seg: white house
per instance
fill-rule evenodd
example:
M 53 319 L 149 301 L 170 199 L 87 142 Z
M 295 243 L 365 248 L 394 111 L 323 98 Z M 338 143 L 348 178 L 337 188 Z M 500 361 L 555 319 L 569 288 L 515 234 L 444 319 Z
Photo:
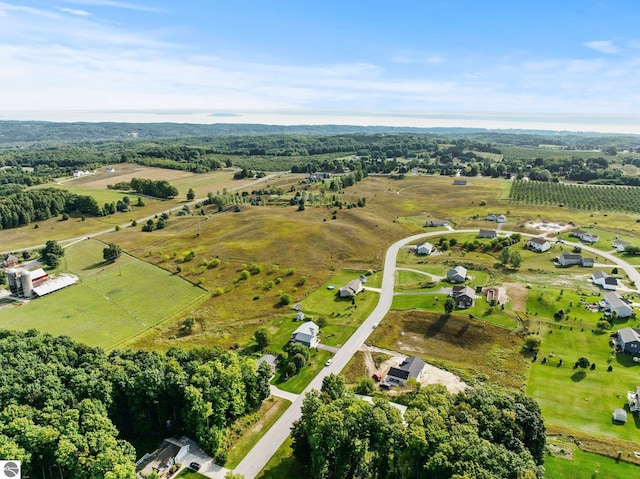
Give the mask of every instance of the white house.
M 527 240 L 526 247 L 531 250 L 537 252 L 545 252 L 549 250 L 551 246 L 548 240 L 542 237 L 537 237 Z
M 506 218 L 507 219 L 505 215 L 497 215 L 495 220 L 496 220 L 497 223 L 502 223 L 506 222 Z
M 609 291 L 604 294 L 604 298 L 600 301 L 600 305 L 601 309 L 610 314 L 615 311 L 620 318 L 628 317 L 632 315 L 632 310 L 631 306 L 624 301 L 614 292 Z
M 447 271 L 446 276 L 447 280 L 453 283 L 463 283 L 466 279 L 467 269 L 462 266 L 457 266 Z
M 570 232 L 570 236 L 578 238 L 583 242 L 586 243 L 594 243 L 598 242 L 600 238 L 597 235 L 577 229 Z
M 592 275 L 592 283 L 598 285 L 607 290 L 612 290 L 612 291 L 617 289 L 617 279 L 610 276 L 602 271 L 595 271 Z
M 432 244 L 428 242 L 418 243 L 416 250 L 417 255 L 430 255 L 434 248 Z
M 354 296 L 361 292 L 364 288 L 361 279 L 354 279 L 344 286 L 339 289 L 339 297 L 345 297 Z
M 618 251 L 619 252 L 624 252 L 627 246 L 630 246 L 630 243 L 620 240 L 616 240 L 612 242 L 612 247 Z
M 310 348 L 314 347 L 318 344 L 319 340 L 318 338 L 319 326 L 312 321 L 308 321 L 299 326 L 294 332 L 291 339 L 293 341 L 304 345 Z

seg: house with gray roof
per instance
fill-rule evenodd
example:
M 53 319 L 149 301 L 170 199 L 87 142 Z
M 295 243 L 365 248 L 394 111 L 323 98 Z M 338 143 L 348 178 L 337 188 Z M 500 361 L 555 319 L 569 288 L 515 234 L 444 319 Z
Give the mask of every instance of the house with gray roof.
M 434 248 L 432 244 L 428 242 L 422 242 L 417 245 L 416 250 L 416 254 L 421 255 L 430 255 Z
M 167 477 L 170 473 L 171 467 L 178 463 L 180 463 L 185 456 L 189 451 L 189 444 L 181 440 L 170 438 L 164 440 L 159 448 L 152 453 L 145 454 L 141 459 L 136 462 L 136 476 L 139 478 L 145 477 L 155 472 L 161 478 Z
M 405 386 L 408 379 L 413 378 L 418 379 L 420 376 L 426 364 L 423 360 L 415 356 L 406 358 L 398 367 L 391 367 L 384 379 L 384 381 L 380 384 L 387 387 L 398 386 Z
M 364 283 L 359 279 L 354 279 L 344 286 L 339 289 L 339 297 L 347 297 L 354 296 L 361 292 L 364 288 L 362 283 Z
M 630 305 L 621 298 L 613 291 L 609 291 L 604 293 L 604 297 L 600 302 L 601 311 L 602 310 L 606 313 L 611 314 L 616 311 L 618 317 L 623 318 L 632 316 L 632 309 Z
M 594 243 L 598 242 L 600 238 L 597 235 L 577 229 L 570 232 L 570 236 L 573 237 L 579 238 L 580 241 L 586 243 Z
M 583 267 L 594 267 L 594 262 L 593 258 L 584 258 L 581 254 L 567 253 L 563 253 L 555 259 L 558 266 L 566 267 L 573 265 L 579 265 Z
M 613 241 L 612 243 L 612 247 L 614 248 L 619 252 L 624 252 L 627 246 L 630 246 L 630 243 L 627 242 L 622 240 L 616 239 L 618 240 Z
M 299 326 L 294 332 L 291 339 L 293 341 L 304 345 L 310 348 L 314 347 L 318 344 L 319 340 L 318 338 L 319 326 L 312 321 L 308 321 Z
M 640 330 L 630 327 L 626 327 L 621 329 L 617 331 L 617 336 L 618 344 L 621 350 L 628 353 L 633 354 L 640 354 Z
M 485 238 L 492 239 L 497 237 L 497 232 L 494 230 L 480 229 L 478 234 L 478 238 Z
M 549 242 L 546 238 L 540 237 L 535 237 L 529 239 L 526 244 L 526 246 L 529 250 L 537 252 L 544 252 L 549 250 L 551 246 Z
M 453 286 L 451 295 L 455 301 L 456 307 L 460 309 L 464 309 L 469 308 L 473 306 L 475 301 L 475 293 L 474 289 L 468 286 L 461 286 L 457 285 Z
M 446 280 L 453 283 L 463 283 L 466 279 L 467 269 L 459 265 L 447 271 L 446 276 Z

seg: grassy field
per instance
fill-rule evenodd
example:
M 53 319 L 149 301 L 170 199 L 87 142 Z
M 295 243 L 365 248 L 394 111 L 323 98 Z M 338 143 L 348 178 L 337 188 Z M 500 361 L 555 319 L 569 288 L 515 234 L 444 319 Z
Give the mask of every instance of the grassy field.
M 271 396 L 262 405 L 259 411 L 251 416 L 257 418 L 257 420 L 248 424 L 238 424 L 231 427 L 232 431 L 236 432 L 238 439 L 228 451 L 227 460 L 225 467 L 233 470 L 245 456 L 287 409 L 292 404 L 288 400 Z M 246 422 L 246 418 L 241 419 Z
M 0 327 L 23 330 L 34 328 L 53 334 L 64 334 L 89 345 L 109 349 L 119 345 L 193 306 L 207 293 L 203 290 L 184 280 L 161 269 L 125 254 L 114 264 L 104 264 L 102 258 L 103 243 L 93 240 L 85 240 L 67 248 L 61 269 L 77 275 L 80 279 L 77 284 L 65 289 L 31 301 L 18 307 L 0 309 Z
M 612 353 L 607 334 L 593 333 L 588 324 L 583 326 L 578 322 L 570 320 L 559 324 L 544 322 L 536 324 L 543 339 L 543 344 L 538 355 L 539 360 L 532 365 L 526 392 L 540 403 L 546 422 L 571 429 L 633 441 L 638 439 L 640 424 L 630 414 L 629 421 L 624 425 L 613 424 L 611 418 L 614 408 L 625 408 L 627 391 L 635 389 L 638 382 L 637 378 L 640 366 L 632 361 L 629 355 Z M 573 363 L 581 356 L 586 356 L 591 362 L 596 364 L 596 370 L 574 370 Z M 558 359 L 563 359 L 564 365 L 558 366 Z M 547 364 L 541 364 L 544 357 L 548 359 Z M 612 372 L 606 371 L 610 364 L 613 368 Z M 633 325 L 637 327 L 635 319 Z
M 521 354 L 521 338 L 516 334 L 505 329 L 477 319 L 469 319 L 468 315 L 455 313 L 449 316 L 421 311 L 391 311 L 370 337 L 367 344 L 397 351 L 409 352 L 423 357 L 433 364 L 441 365 L 460 374 L 465 381 L 471 381 L 474 376 L 486 379 L 508 387 L 523 388 L 528 374 L 529 361 Z
M 278 450 L 265 466 L 262 471 L 258 474 L 257 479 L 307 479 L 310 475 L 309 466 L 302 464 L 296 460 L 291 449 L 292 439 L 289 437 Z
M 545 455 L 545 479 L 563 479 L 567 478 L 584 479 L 591 479 L 595 478 L 610 479 L 632 478 L 638 475 L 638 466 L 636 465 L 580 450 L 576 445 L 569 441 L 552 438 L 549 442 L 556 450 L 563 451 L 555 455 L 549 454 Z

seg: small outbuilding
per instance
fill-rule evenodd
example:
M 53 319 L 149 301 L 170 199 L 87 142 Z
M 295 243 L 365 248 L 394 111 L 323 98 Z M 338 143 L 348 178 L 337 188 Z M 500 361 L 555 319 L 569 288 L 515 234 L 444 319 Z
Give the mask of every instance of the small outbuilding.
M 613 421 L 624 423 L 626 423 L 627 419 L 627 413 L 624 409 L 618 408 L 616 408 L 613 413 Z

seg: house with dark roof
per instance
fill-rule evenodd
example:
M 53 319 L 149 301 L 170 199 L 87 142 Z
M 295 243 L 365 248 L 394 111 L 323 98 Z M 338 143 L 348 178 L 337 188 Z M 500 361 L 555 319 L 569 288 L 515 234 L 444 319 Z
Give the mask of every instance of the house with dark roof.
M 619 347 L 622 351 L 627 353 L 634 354 L 640 354 L 640 330 L 630 327 L 626 327 L 621 329 L 617 331 L 617 339 Z
M 339 297 L 347 297 L 354 296 L 361 292 L 364 288 L 361 279 L 354 279 L 344 286 L 339 289 Z
M 539 253 L 548 251 L 551 247 L 550 242 L 546 238 L 540 237 L 534 237 L 536 238 L 531 238 L 527 241 L 526 246 L 529 250 L 534 251 Z
M 465 179 L 454 179 L 453 184 L 453 185 L 460 186 L 466 186 L 467 184 L 467 180 Z
M 616 290 L 618 283 L 616 278 L 610 276 L 602 271 L 594 271 L 592 275 L 592 280 L 593 284 L 600 285 L 603 289 L 610 290 Z
M 405 386 L 408 379 L 413 378 L 418 379 L 420 376 L 426 364 L 422 359 L 413 356 L 407 358 L 401 363 L 399 367 L 391 367 L 384 380 L 381 385 L 386 387 L 399 386 Z
M 178 439 L 170 438 L 164 440 L 159 448 L 152 453 L 145 454 L 141 459 L 136 462 L 136 476 L 139 478 L 146 477 L 154 472 L 158 474 L 158 477 L 163 478 L 169 476 L 171 467 L 182 461 L 183 457 L 189 452 L 189 444 Z
M 314 347 L 318 344 L 319 340 L 318 338 L 319 326 L 312 321 L 309 321 L 304 323 L 297 328 L 292 335 L 291 341 L 299 343 L 304 345 L 310 348 Z
M 466 279 L 467 269 L 462 266 L 455 266 L 455 267 L 447 271 L 446 276 L 446 280 L 453 283 L 463 283 Z
M 581 254 L 567 253 L 563 253 L 555 259 L 558 266 L 565 267 L 573 265 L 579 265 L 583 267 L 594 267 L 594 260 L 591 258 L 583 258 Z
M 479 229 L 478 238 L 485 238 L 492 239 L 497 237 L 497 232 L 494 230 Z
M 475 292 L 472 287 L 466 286 L 461 286 L 457 285 L 453 286 L 451 296 L 454 298 L 457 309 L 464 309 L 469 308 L 473 306 L 475 301 Z

